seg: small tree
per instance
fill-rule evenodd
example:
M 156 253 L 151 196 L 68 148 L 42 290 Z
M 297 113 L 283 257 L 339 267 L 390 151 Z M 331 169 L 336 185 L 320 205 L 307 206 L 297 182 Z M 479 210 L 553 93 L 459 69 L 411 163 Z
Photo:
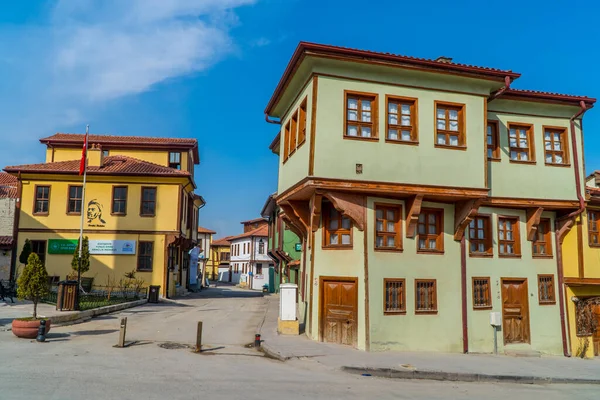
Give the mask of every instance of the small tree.
M 76 249 L 75 249 L 71 264 L 72 268 L 76 273 L 78 270 L 82 275 L 90 269 L 90 264 L 89 241 L 87 236 L 83 238 L 82 251 L 81 268 L 79 271 L 79 240 L 78 241 Z
M 33 313 L 33 318 L 37 320 L 37 304 L 48 292 L 48 274 L 44 265 L 39 258 L 37 254 L 33 253 L 29 255 L 27 263 L 18 280 L 17 297 L 22 300 L 31 300 L 34 306 Z
M 27 264 L 29 256 L 32 252 L 32 247 L 30 239 L 26 239 L 21 253 L 19 257 L 19 262 L 22 264 Z

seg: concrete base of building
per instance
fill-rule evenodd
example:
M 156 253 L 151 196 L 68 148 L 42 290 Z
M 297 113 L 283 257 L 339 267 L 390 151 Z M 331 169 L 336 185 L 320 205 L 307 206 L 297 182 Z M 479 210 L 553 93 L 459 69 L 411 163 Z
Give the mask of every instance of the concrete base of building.
M 279 334 L 286 335 L 299 335 L 300 333 L 299 326 L 299 322 L 298 320 L 292 321 L 282 321 L 282 320 L 278 318 L 278 327 L 277 329 Z

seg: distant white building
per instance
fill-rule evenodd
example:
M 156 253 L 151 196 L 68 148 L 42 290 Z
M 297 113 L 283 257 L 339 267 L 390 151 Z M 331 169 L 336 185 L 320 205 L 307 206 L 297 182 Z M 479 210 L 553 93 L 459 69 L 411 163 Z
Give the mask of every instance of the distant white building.
M 258 228 L 248 231 L 240 235 L 227 238 L 230 242 L 230 269 L 232 276 L 231 283 L 240 283 L 240 286 L 247 287 L 256 290 L 262 290 L 264 284 L 269 285 L 269 270 L 273 267 L 273 263 L 268 254 L 268 227 L 265 220 L 265 224 L 261 224 Z M 224 275 L 223 280 L 229 280 Z

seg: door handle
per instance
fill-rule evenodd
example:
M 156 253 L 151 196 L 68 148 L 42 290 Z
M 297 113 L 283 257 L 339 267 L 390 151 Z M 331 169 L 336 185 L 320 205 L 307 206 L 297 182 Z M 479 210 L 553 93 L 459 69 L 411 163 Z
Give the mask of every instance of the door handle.
M 348 324 L 351 324 L 351 322 L 352 321 L 348 320 L 347 319 L 346 324 L 350 325 Z

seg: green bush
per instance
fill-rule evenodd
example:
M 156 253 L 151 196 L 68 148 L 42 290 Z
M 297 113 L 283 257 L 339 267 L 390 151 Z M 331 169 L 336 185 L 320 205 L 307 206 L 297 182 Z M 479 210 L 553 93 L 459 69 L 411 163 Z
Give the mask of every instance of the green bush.
M 29 256 L 32 252 L 32 247 L 31 243 L 29 239 L 26 239 L 21 253 L 19 257 L 19 260 L 21 264 L 27 264 Z
M 82 251 L 81 267 L 80 272 L 82 276 L 85 272 L 89 271 L 90 267 L 89 241 L 87 236 L 83 238 Z M 76 272 L 79 270 L 79 239 L 77 245 L 77 246 L 74 252 L 71 264 L 73 270 Z
M 17 284 L 17 297 L 22 300 L 28 300 L 32 301 L 34 306 L 33 313 L 33 318 L 37 320 L 37 303 L 49 292 L 48 283 L 48 274 L 44 265 L 39 258 L 37 254 L 33 253 L 28 256 L 27 264 L 20 275 Z

